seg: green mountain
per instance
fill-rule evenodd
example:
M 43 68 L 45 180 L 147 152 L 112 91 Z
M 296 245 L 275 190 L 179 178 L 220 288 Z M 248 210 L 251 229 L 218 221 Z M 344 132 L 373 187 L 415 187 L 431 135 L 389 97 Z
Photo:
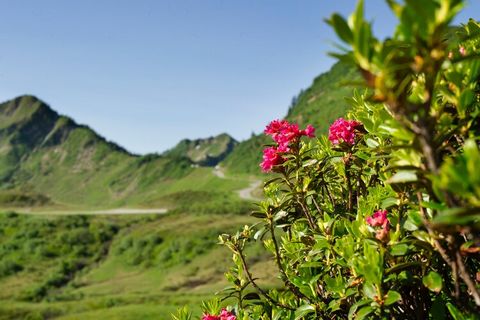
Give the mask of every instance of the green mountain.
M 85 208 L 114 207 L 130 205 L 139 206 L 172 206 L 172 199 L 179 200 L 191 197 L 193 191 L 198 202 L 205 195 L 201 192 L 228 192 L 245 185 L 245 181 L 216 176 L 206 167 L 220 165 L 229 174 L 241 174 L 260 175 L 258 164 L 261 160 L 262 147 L 270 141 L 262 134 L 253 136 L 249 139 L 239 143 L 226 133 L 205 139 L 190 140 L 186 139 L 179 142 L 177 146 L 161 154 L 135 155 L 100 136 L 91 129 L 55 112 L 45 103 L 33 96 L 22 96 L 0 104 L 0 207 L 15 207 L 19 205 L 34 206 L 81 207 Z M 315 125 L 318 134 L 325 134 L 333 120 L 345 114 L 348 105 L 343 98 L 350 95 L 354 87 L 345 84 L 359 79 L 357 72 L 345 64 L 337 63 L 330 71 L 317 77 L 309 88 L 301 91 L 285 118 L 298 123 L 303 127 L 307 124 Z
M 58 114 L 43 102 L 32 96 L 23 96 L 0 104 L 0 179 L 3 193 L 4 206 L 10 201 L 17 201 L 20 194 L 29 198 L 32 203 L 38 198 L 44 202 L 83 206 L 110 206 L 139 201 L 139 198 L 152 200 L 152 190 L 165 190 L 165 186 L 172 180 L 178 180 L 193 172 L 192 161 L 180 153 L 169 155 L 149 155 L 141 156 L 133 155 L 117 145 L 107 141 L 88 127 L 76 124 L 72 119 Z
M 354 89 L 354 84 L 360 80 L 360 75 L 352 66 L 339 62 L 334 65 L 329 71 L 320 75 L 315 79 L 310 87 L 303 91 L 294 99 L 294 103 L 289 109 L 285 119 L 297 123 L 303 128 L 308 124 L 312 124 L 316 129 L 316 134 L 327 134 L 330 124 L 339 117 L 344 116 L 350 107 L 344 98 L 351 96 Z M 228 155 L 222 164 L 229 172 L 236 173 L 242 173 L 259 174 L 259 164 L 262 158 L 262 150 L 264 145 L 272 142 L 264 134 L 254 135 L 249 139 L 240 143 L 231 154 Z
M 176 157 L 187 157 L 194 163 L 203 166 L 215 166 L 225 158 L 234 149 L 238 142 L 228 134 L 224 133 L 217 136 L 204 139 L 199 139 L 193 140 L 185 139 L 181 141 L 173 148 L 164 153 L 165 156 Z

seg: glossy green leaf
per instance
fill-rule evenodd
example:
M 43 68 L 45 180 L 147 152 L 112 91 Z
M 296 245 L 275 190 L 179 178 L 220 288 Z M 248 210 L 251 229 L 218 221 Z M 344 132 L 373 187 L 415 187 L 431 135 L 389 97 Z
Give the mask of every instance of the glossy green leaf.
M 315 312 L 315 307 L 311 305 L 307 304 L 301 306 L 295 310 L 295 320 L 300 320 L 307 315 Z
M 327 21 L 334 29 L 337 35 L 345 42 L 351 44 L 353 41 L 353 34 L 348 24 L 343 17 L 338 14 L 334 13 Z
M 405 255 L 408 251 L 410 246 L 404 243 L 399 243 L 394 245 L 390 247 L 390 254 L 393 256 L 401 256 Z
M 362 307 L 357 313 L 355 319 L 359 320 L 366 319 L 366 317 L 370 315 L 374 310 L 375 309 L 371 306 L 364 306 L 366 307 Z
M 454 320 L 466 320 L 466 319 L 463 315 L 452 303 L 448 302 L 447 305 L 447 309 L 448 309 L 450 314 Z
M 430 290 L 437 293 L 441 291 L 443 281 L 441 276 L 437 273 L 433 271 L 432 271 L 427 274 L 427 275 L 423 277 L 422 281 L 425 286 Z
M 399 171 L 390 178 L 390 179 L 386 182 L 390 184 L 399 183 L 414 182 L 418 180 L 418 178 L 415 172 L 416 171 Z
M 397 291 L 391 290 L 387 293 L 385 300 L 384 298 L 384 303 L 387 307 L 388 306 L 397 302 L 401 300 L 402 299 L 401 295 Z

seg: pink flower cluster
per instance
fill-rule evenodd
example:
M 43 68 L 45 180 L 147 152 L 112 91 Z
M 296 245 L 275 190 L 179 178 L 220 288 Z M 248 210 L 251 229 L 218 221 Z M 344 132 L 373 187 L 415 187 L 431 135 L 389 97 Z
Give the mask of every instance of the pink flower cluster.
M 335 145 L 340 144 L 342 141 L 349 145 L 355 145 L 355 131 L 356 127 L 360 126 L 362 124 L 360 122 L 353 120 L 346 120 L 342 118 L 339 118 L 330 126 L 328 139 Z
M 274 166 L 282 164 L 285 160 L 282 156 L 282 153 L 290 152 L 290 147 L 294 142 L 298 142 L 301 136 L 315 137 L 315 128 L 309 124 L 305 130 L 300 130 L 297 124 L 292 124 L 285 120 L 273 120 L 265 129 L 264 133 L 271 136 L 273 140 L 277 143 L 277 147 L 269 147 L 263 150 L 263 160 L 260 166 L 264 172 L 268 172 L 272 170 Z
M 272 136 L 273 140 L 278 144 L 278 150 L 281 152 L 288 152 L 290 143 L 296 140 L 302 136 L 315 137 L 315 128 L 309 124 L 305 130 L 299 130 L 298 124 L 292 124 L 285 120 L 273 120 L 266 128 L 264 132 L 266 134 Z
M 222 310 L 219 316 L 212 315 L 208 314 L 204 314 L 201 319 L 202 320 L 236 320 L 236 316 L 232 313 L 226 310 L 227 309 L 222 309 Z
M 261 164 L 260 165 L 263 171 L 267 172 L 271 171 L 274 166 L 282 164 L 285 160 L 284 159 L 281 155 L 279 150 L 275 147 L 268 147 L 263 150 L 263 160 Z
M 375 227 L 382 227 L 376 231 L 376 238 L 382 241 L 387 239 L 389 230 L 390 230 L 390 222 L 386 215 L 388 214 L 387 210 L 378 210 L 371 216 L 366 218 L 366 221 L 370 226 Z

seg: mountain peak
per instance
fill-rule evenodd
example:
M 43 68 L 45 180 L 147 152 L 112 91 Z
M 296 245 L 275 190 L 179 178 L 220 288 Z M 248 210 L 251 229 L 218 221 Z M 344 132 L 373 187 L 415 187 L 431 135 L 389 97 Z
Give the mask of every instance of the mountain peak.
M 193 162 L 199 165 L 206 166 L 215 166 L 225 158 L 233 149 L 238 143 L 235 139 L 226 133 L 222 133 L 218 135 L 206 138 L 193 140 L 187 139 L 182 140 L 173 148 L 165 152 L 164 155 L 173 156 L 183 156 L 188 158 Z
M 49 119 L 51 121 L 56 121 L 59 117 L 58 113 L 51 109 L 46 103 L 34 96 L 30 95 L 22 95 L 0 104 L 0 122 L 2 127 L 8 126 L 17 123 L 21 123 L 27 121 L 36 115 L 36 117 L 45 118 Z

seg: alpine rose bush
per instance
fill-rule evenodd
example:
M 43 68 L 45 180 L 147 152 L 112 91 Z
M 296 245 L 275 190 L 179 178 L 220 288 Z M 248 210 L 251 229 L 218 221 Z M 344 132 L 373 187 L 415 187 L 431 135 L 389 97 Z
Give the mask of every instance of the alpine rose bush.
M 277 143 L 264 151 L 263 170 L 276 172 L 264 185 L 265 198 L 251 214 L 259 220 L 233 234 L 222 234 L 218 240 L 233 253 L 232 265 L 225 274 L 231 285 L 223 291 L 223 297 L 235 314 L 235 319 L 287 319 L 304 320 L 327 319 L 469 319 L 480 319 L 480 181 L 478 173 L 480 134 L 480 23 L 471 20 L 460 28 L 452 28 L 451 24 L 464 2 L 460 0 L 387 1 L 400 21 L 394 35 L 383 40 L 374 37 L 371 25 L 364 17 L 362 0 L 348 21 L 336 13 L 328 21 L 351 51 L 336 55 L 346 62 L 354 63 L 364 80 L 365 93 L 354 92 L 348 100 L 351 105 L 350 113 L 332 123 L 328 135 L 309 140 L 300 137 L 315 135 L 312 126 L 303 130 L 285 120 L 273 120 L 264 131 Z M 276 269 L 279 282 L 275 288 L 263 287 L 251 267 L 248 247 L 251 242 L 261 243 Z M 204 308 L 206 316 L 220 313 L 219 308 Z

